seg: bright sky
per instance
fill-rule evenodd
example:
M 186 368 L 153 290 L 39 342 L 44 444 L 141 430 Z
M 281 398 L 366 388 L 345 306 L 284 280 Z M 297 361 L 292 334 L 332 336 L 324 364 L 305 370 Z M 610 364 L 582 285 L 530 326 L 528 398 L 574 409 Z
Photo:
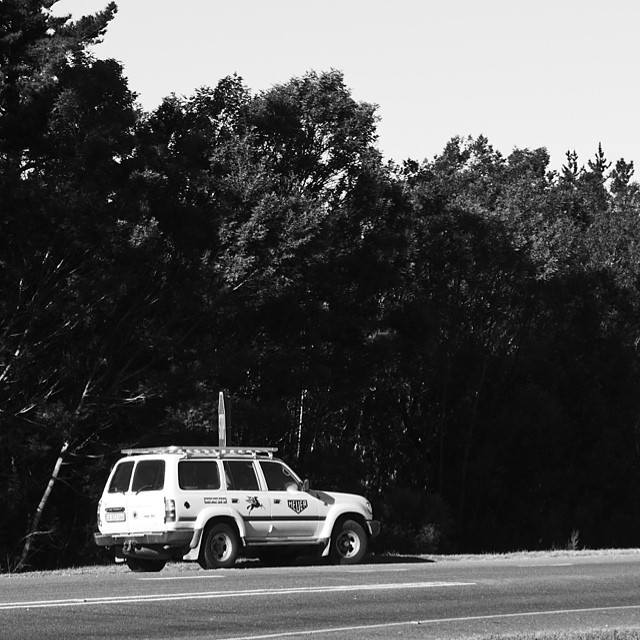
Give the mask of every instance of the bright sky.
M 253 94 L 310 71 L 342 70 L 355 99 L 379 105 L 378 146 L 386 158 L 397 160 L 434 158 L 452 136 L 483 135 L 506 156 L 515 148 L 548 147 L 553 169 L 563 166 L 566 150 L 577 150 L 582 165 L 594 156 L 600 141 L 608 160 L 631 159 L 638 169 L 634 178 L 640 181 L 640 92 L 637 73 L 640 60 L 640 4 L 639 0 L 329 0 L 116 0 L 119 10 L 102 44 L 94 52 L 99 57 L 112 57 L 122 63 L 131 88 L 146 111 L 155 108 L 168 94 L 191 95 L 198 86 L 215 86 L 220 78 L 237 72 Z M 53 7 L 58 14 L 71 13 L 74 18 L 104 8 L 108 0 L 61 0 Z

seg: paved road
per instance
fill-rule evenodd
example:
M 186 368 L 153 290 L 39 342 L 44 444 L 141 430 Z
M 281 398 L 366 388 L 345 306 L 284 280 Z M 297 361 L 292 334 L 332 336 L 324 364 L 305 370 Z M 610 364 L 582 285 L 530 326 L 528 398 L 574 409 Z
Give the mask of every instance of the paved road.
M 237 569 L 208 572 L 191 565 L 172 565 L 159 574 L 133 574 L 123 566 L 81 572 L 0 576 L 0 637 L 4 640 L 40 638 L 62 639 L 77 638 L 221 639 L 312 638 L 456 638 L 528 631 L 640 628 L 640 554 L 600 556 L 512 557 L 501 560 L 487 560 L 386 563 L 379 561 L 352 567 L 316 566 L 288 567 L 265 567 L 249 562 Z

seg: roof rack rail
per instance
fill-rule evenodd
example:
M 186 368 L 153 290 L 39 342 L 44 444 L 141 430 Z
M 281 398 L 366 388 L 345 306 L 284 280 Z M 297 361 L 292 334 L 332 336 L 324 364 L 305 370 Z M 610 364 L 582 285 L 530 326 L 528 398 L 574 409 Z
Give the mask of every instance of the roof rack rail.
M 159 454 L 180 454 L 186 457 L 212 457 L 221 458 L 227 456 L 238 456 L 254 458 L 261 456 L 271 458 L 278 449 L 274 447 L 235 447 L 231 446 L 223 447 L 199 446 L 173 446 L 123 449 L 121 454 L 128 455 Z

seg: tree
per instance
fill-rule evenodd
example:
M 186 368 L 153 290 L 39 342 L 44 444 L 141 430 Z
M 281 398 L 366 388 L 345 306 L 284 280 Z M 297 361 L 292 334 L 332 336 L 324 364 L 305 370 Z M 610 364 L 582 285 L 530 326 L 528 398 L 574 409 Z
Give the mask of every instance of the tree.
M 17 2 L 10 0 L 1 5 L 3 31 L 0 37 L 2 72 L 0 80 L 0 200 L 3 236 L 12 240 L 2 246 L 2 318 L 0 326 L 1 398 L 0 467 L 8 490 L 1 514 L 7 538 L 3 543 L 3 559 L 20 557 L 18 567 L 26 566 L 40 545 L 33 541 L 60 537 L 54 526 L 44 535 L 39 529 L 51 490 L 71 457 L 84 449 L 105 427 L 112 424 L 114 406 L 124 406 L 139 396 L 140 347 L 115 353 L 109 350 L 116 330 L 122 337 L 142 334 L 127 325 L 126 297 L 118 283 L 119 260 L 130 248 L 117 217 L 119 203 L 117 195 L 127 172 L 135 114 L 132 96 L 115 61 L 93 61 L 86 48 L 101 37 L 116 8 L 112 5 L 98 15 L 73 22 L 50 15 L 51 2 Z
M 375 106 L 365 103 L 356 103 L 344 83 L 343 73 L 334 70 L 320 74 L 312 72 L 266 91 L 253 102 L 249 114 L 249 120 L 254 128 L 258 144 L 268 161 L 285 181 L 291 175 L 298 187 L 313 195 L 323 194 L 328 199 L 339 200 L 348 188 L 361 167 L 363 149 L 369 148 L 375 140 Z
M 8 568 L 50 564 L 45 551 L 56 549 L 56 562 L 65 563 L 89 552 L 94 502 L 112 457 L 123 444 L 217 443 L 211 431 L 218 389 L 229 391 L 233 442 L 279 445 L 285 457 L 296 457 L 315 482 L 368 491 L 393 519 L 410 503 L 415 517 L 387 529 L 418 548 L 427 538 L 457 549 L 507 548 L 556 543 L 566 529 L 585 527 L 584 541 L 629 540 L 640 525 L 636 517 L 637 426 L 639 200 L 631 163 L 620 160 L 612 168 L 601 149 L 585 168 L 571 152 L 561 173 L 550 171 L 546 149 L 516 149 L 506 158 L 484 138 L 453 138 L 432 161 L 385 165 L 376 147 L 376 106 L 354 100 L 340 72 L 310 73 L 253 96 L 237 75 L 183 98 L 171 94 L 152 114 L 139 113 L 117 62 L 92 60 L 85 47 L 102 36 L 115 8 L 76 23 L 50 17 L 50 2 L 0 2 L 2 74 L 0 78 L 0 230 L 10 241 L 0 247 L 0 405 L 1 558 Z M 600 522 L 617 521 L 629 535 L 608 536 Z
M 47 142 L 51 116 L 69 97 L 69 89 L 64 77 L 91 64 L 85 47 L 99 41 L 116 10 L 115 3 L 110 3 L 104 11 L 76 22 L 69 22 L 68 17 L 54 17 L 49 10 L 56 0 L 6 0 L 0 8 L 2 30 L 0 34 L 0 63 L 2 70 L 0 81 L 0 156 L 4 179 L 16 179 L 39 167 L 48 156 Z

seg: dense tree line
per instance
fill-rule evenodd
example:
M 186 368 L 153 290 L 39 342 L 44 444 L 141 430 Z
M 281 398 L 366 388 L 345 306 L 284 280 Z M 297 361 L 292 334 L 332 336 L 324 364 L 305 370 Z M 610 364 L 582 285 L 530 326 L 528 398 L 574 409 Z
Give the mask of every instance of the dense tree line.
M 117 62 L 95 60 L 86 49 L 102 37 L 117 7 L 76 22 L 50 15 L 51 0 L 6 0 L 0 4 L 0 560 L 2 570 L 63 565 L 97 559 L 92 540 L 97 499 L 109 469 L 124 445 L 217 443 L 217 393 L 227 390 L 231 443 L 274 446 L 316 485 L 366 492 L 373 500 L 385 529 L 378 548 L 408 552 L 531 549 L 574 544 L 631 546 L 640 540 L 640 352 L 640 192 L 630 162 L 609 163 L 601 147 L 585 166 L 570 152 L 561 171 L 552 171 L 546 149 L 517 149 L 505 158 L 484 138 L 453 138 L 439 155 L 423 162 L 385 163 L 376 147 L 376 107 L 354 101 L 340 72 L 309 73 L 254 96 L 236 75 L 186 97 L 170 96 L 152 113 L 141 112 Z

